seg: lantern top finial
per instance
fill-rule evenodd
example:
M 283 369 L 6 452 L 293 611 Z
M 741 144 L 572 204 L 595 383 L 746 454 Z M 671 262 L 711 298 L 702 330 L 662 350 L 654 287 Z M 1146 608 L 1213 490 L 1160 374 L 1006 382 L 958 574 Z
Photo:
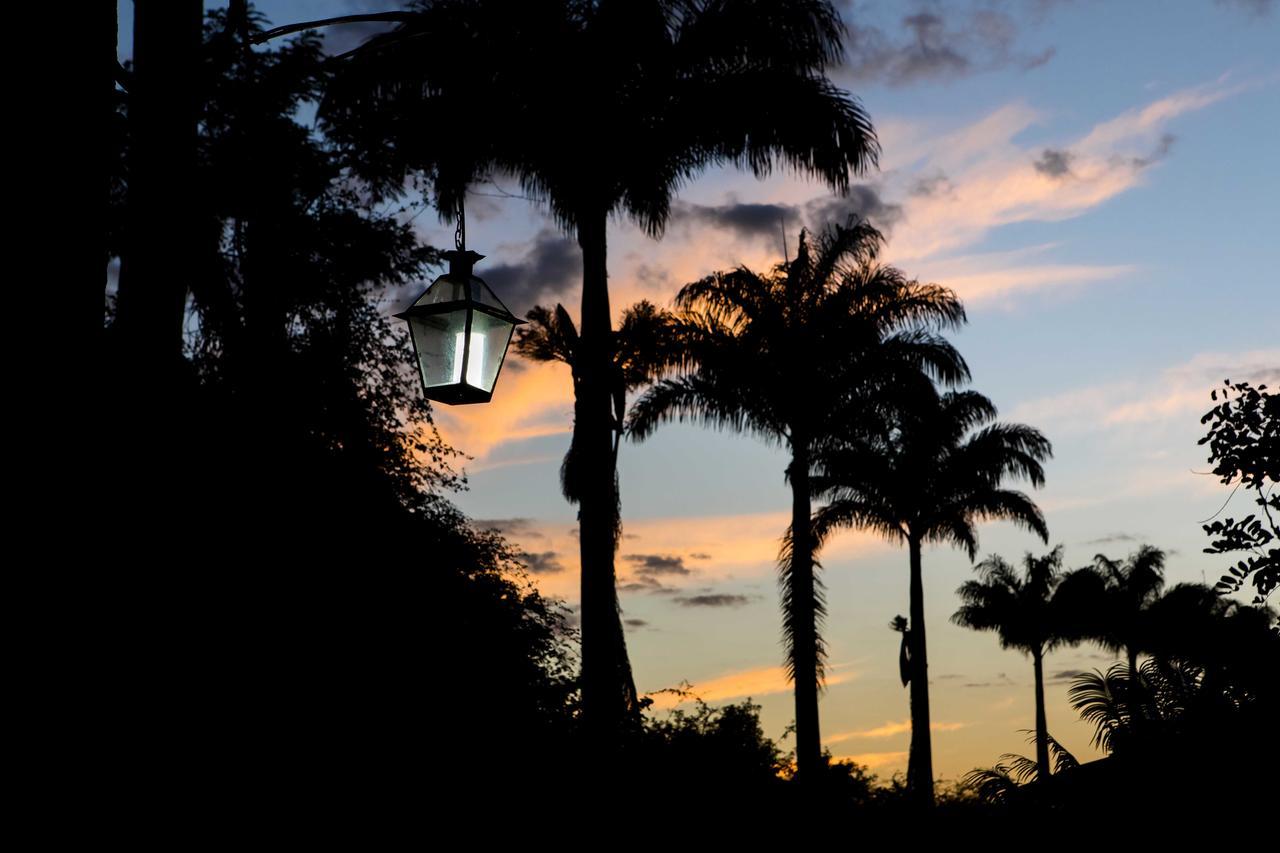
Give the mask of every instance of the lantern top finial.
M 444 252 L 440 256 L 449 262 L 449 270 L 448 275 L 463 280 L 473 275 L 472 271 L 474 264 L 486 256 L 471 250 L 458 249 Z

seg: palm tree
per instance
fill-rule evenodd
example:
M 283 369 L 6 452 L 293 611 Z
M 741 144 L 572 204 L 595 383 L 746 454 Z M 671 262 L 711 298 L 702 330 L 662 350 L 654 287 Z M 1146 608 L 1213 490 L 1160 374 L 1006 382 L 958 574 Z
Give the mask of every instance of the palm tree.
M 663 367 L 676 359 L 678 344 L 672 334 L 672 316 L 645 299 L 625 310 L 619 328 L 611 333 L 610 351 L 613 355 L 610 389 L 614 427 L 613 458 L 615 463 L 621 437 L 624 431 L 627 395 L 656 376 Z M 534 361 L 565 363 L 570 368 L 575 388 L 580 384 L 580 337 L 572 318 L 561 303 L 552 309 L 537 305 L 526 314 L 528 323 L 517 330 L 514 345 L 515 352 Z M 572 502 L 580 501 L 583 475 L 580 449 L 572 442 L 561 467 L 561 482 L 563 495 Z
M 998 805 L 1010 804 L 1017 798 L 1020 788 L 1039 778 L 1039 766 L 1036 761 L 1015 753 L 1004 753 L 995 767 L 974 769 L 962 777 L 962 782 L 975 792 L 979 800 L 989 804 Z M 1080 766 L 1078 760 L 1051 736 L 1047 736 L 1048 748 L 1053 764 L 1054 775 L 1076 770 Z M 1036 741 L 1036 732 L 1031 732 L 1030 741 Z
M 810 527 L 812 495 L 810 476 L 813 457 L 830 437 L 884 416 L 882 401 L 907 392 L 932 394 L 934 379 L 951 385 L 968 377 L 967 367 L 957 351 L 936 333 L 938 329 L 963 323 L 964 309 L 949 289 L 908 279 L 900 270 L 876 262 L 884 237 L 869 224 L 851 219 L 848 225 L 828 228 L 812 243 L 802 230 L 796 258 L 763 275 L 741 267 L 686 285 L 677 296 L 677 330 L 685 349 L 683 362 L 674 375 L 655 384 L 634 404 L 628 425 L 633 439 L 644 440 L 663 422 L 693 420 L 709 426 L 753 434 L 790 451 L 786 475 L 792 491 L 791 526 L 779 559 L 787 670 L 795 686 L 798 773 L 811 778 L 822 760 L 817 705 L 825 653 L 817 626 L 824 612 L 821 588 L 815 576 L 814 543 Z
M 1101 597 L 1095 610 L 1093 637 L 1113 653 L 1124 652 L 1127 656 L 1129 679 L 1136 682 L 1139 677 L 1137 659 L 1150 632 L 1149 610 L 1160 599 L 1164 584 L 1164 551 L 1149 545 L 1144 545 L 1123 561 L 1113 560 L 1101 554 L 1095 555 L 1094 568 L 1102 580 Z
M 973 561 L 977 551 L 976 523 L 989 520 L 1013 520 L 1047 541 L 1048 532 L 1040 510 L 1026 494 L 1001 488 L 1006 477 L 1022 477 L 1039 487 L 1045 478 L 1041 463 L 1052 454 L 1049 441 L 1034 428 L 1020 424 L 993 423 L 997 410 L 988 398 L 972 390 L 947 393 L 939 397 L 925 396 L 895 417 L 880 434 L 854 435 L 820 453 L 815 463 L 814 492 L 831 500 L 815 514 L 814 531 L 818 544 L 838 528 L 869 529 L 908 546 L 910 565 L 910 630 L 903 637 L 909 643 L 912 734 L 908 781 L 917 802 L 927 808 L 933 805 L 930 717 L 922 573 L 922 547 L 926 542 L 962 546 Z
M 661 237 L 676 190 L 709 166 L 732 165 L 765 177 L 778 165 L 820 178 L 835 191 L 847 191 L 851 175 L 876 164 L 879 148 L 869 119 L 858 102 L 828 81 L 825 68 L 842 54 L 842 23 L 831 0 L 726 0 L 692 3 L 675 0 L 421 0 L 391 33 L 370 39 L 350 57 L 323 111 L 329 133 L 362 150 L 376 152 L 377 171 L 362 175 L 388 195 L 402 193 L 407 172 L 429 179 L 442 217 L 455 216 L 471 183 L 495 176 L 512 175 L 529 198 L 546 204 L 557 223 L 576 236 L 583 253 L 583 284 L 575 388 L 574 453 L 582 460 L 578 491 L 581 561 L 582 708 L 589 725 L 602 732 L 635 713 L 614 577 L 620 501 L 613 458 L 616 430 L 610 387 L 613 361 L 605 228 L 611 215 L 627 215 L 652 236 Z
M 996 630 L 1002 648 L 1018 650 L 1033 656 L 1035 689 L 1036 762 L 1039 779 L 1047 779 L 1051 772 L 1044 694 L 1043 666 L 1045 654 L 1062 645 L 1073 645 L 1083 639 L 1080 624 L 1080 608 L 1089 601 L 1095 576 L 1087 570 L 1064 573 L 1062 569 L 1062 547 L 1058 546 L 1045 556 L 1036 557 L 1028 553 L 1024 559 L 1024 572 L 1021 577 L 1011 565 L 999 556 L 989 557 L 976 566 L 982 580 L 968 580 L 957 590 L 963 604 L 951 618 L 954 623 L 974 630 Z

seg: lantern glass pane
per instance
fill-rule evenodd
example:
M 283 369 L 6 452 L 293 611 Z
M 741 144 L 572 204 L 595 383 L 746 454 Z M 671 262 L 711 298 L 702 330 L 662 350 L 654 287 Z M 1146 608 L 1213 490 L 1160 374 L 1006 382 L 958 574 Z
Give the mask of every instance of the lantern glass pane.
M 478 303 L 486 306 L 496 308 L 505 313 L 510 313 L 506 307 L 497 297 L 484 281 L 478 278 L 473 277 L 471 281 L 472 295 L 472 299 Z
M 472 348 L 467 373 L 467 384 L 491 392 L 493 388 L 507 348 L 514 326 L 512 322 L 475 311 L 472 320 Z
M 414 307 L 430 305 L 445 302 L 461 301 L 467 299 L 467 283 L 465 279 L 456 279 L 446 275 L 440 277 L 413 303 Z
M 462 349 L 465 337 L 466 309 L 439 314 L 409 317 L 409 323 L 414 342 L 420 369 L 425 387 L 455 384 L 461 381 L 462 363 Z

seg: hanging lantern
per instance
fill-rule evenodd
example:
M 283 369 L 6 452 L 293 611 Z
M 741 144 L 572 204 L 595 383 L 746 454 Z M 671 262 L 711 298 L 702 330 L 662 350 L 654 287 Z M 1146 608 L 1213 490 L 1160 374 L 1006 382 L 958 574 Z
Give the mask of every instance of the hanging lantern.
M 428 399 L 448 404 L 484 403 L 490 400 L 515 326 L 524 323 L 513 316 L 483 280 L 473 274 L 472 267 L 485 256 L 460 248 L 442 254 L 449 263 L 449 271 L 438 278 L 404 311 L 394 316 L 408 322 L 425 395 Z

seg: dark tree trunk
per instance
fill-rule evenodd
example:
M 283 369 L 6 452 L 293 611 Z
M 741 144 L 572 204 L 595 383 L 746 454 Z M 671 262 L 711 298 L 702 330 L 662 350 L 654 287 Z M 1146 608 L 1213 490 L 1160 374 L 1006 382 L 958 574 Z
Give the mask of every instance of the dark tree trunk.
M 114 6 L 102 3 L 92 7 L 97 15 L 90 26 L 97 38 L 97 48 L 101 51 L 93 65 L 96 74 L 85 75 L 93 87 L 92 100 L 98 112 L 96 122 L 98 130 L 94 137 L 83 141 L 92 146 L 92 155 L 84 158 L 92 171 L 84 186 L 93 196 L 91 208 L 100 222 L 100 231 L 93 231 L 82 240 L 72 241 L 77 248 L 75 309 L 78 315 L 78 333 L 86 341 L 93 341 L 95 351 L 102 339 L 105 316 L 111 183 L 113 148 L 104 142 L 114 134 L 115 112 L 115 71 L 117 67 L 118 11 Z
M 588 735 L 598 743 L 610 741 L 637 712 L 636 692 L 628 659 L 616 590 L 615 554 L 619 529 L 619 503 L 612 442 L 614 433 L 609 383 L 612 361 L 612 342 L 606 259 L 607 209 L 600 207 L 581 214 L 577 230 L 584 263 L 580 348 L 578 353 L 574 432 L 573 439 L 578 492 L 581 571 L 581 598 L 582 712 Z
M 1128 664 L 1128 671 L 1130 683 L 1136 687 L 1138 683 L 1139 672 L 1137 662 L 1138 651 L 1136 647 L 1127 645 L 1126 649 Z
M 904 684 L 908 689 L 909 711 L 914 728 L 915 723 L 914 704 L 911 698 L 912 692 L 912 682 L 914 675 L 910 673 L 909 652 L 909 646 L 912 642 L 909 630 L 903 633 L 900 652 L 900 668 L 908 673 Z M 907 779 L 908 792 L 913 792 L 919 790 L 919 784 L 917 780 L 919 775 L 916 740 L 913 736 L 909 744 L 908 758 Z
M 930 715 L 929 703 L 925 621 L 923 597 L 921 541 L 915 536 L 909 538 L 910 572 L 910 610 L 909 621 L 912 644 L 912 668 L 910 685 L 912 734 L 911 739 L 911 762 L 914 772 L 912 798 L 919 806 L 929 810 L 934 804 L 934 777 L 932 769 Z
M 130 144 L 126 242 L 120 274 L 117 326 L 128 369 L 135 376 L 163 378 L 175 370 L 181 359 L 184 306 L 193 263 L 193 238 L 198 226 L 193 211 L 197 147 L 198 65 L 201 48 L 202 3 L 197 0 L 136 0 L 134 24 L 134 72 L 129 97 Z
M 1052 771 L 1049 757 L 1047 723 L 1045 707 L 1043 669 L 1043 652 L 1037 649 L 1033 651 L 1035 690 L 1036 757 L 1038 772 L 1038 780 L 1043 781 L 1048 779 Z
M 809 450 L 806 438 L 792 430 L 792 460 L 789 475 L 793 497 L 791 526 L 792 532 L 792 565 L 790 580 L 791 613 L 783 615 L 791 622 L 792 629 L 798 777 L 802 782 L 815 776 L 822 762 L 818 704 L 818 653 L 813 545 L 811 533 L 811 491 L 809 479 Z

